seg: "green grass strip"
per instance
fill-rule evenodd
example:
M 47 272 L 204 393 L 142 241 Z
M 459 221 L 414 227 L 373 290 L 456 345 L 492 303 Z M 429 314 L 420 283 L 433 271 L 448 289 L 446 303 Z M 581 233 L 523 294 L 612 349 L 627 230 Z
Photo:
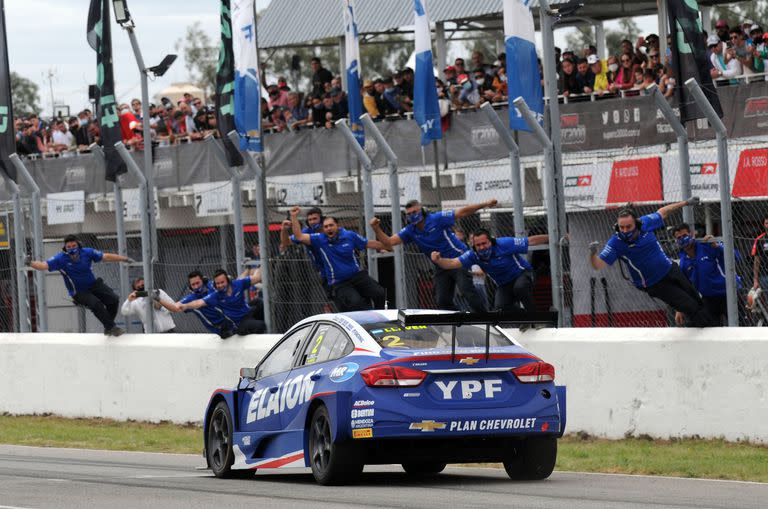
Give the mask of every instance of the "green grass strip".
M 559 443 L 557 470 L 571 471 L 655 475 L 768 482 L 768 446 L 745 442 L 731 442 L 693 438 L 674 440 L 655 440 L 645 437 L 614 440 L 598 439 L 580 434 L 565 436 Z M 52 416 L 18 416 L 0 415 L 0 443 L 33 446 L 198 454 L 202 452 L 202 429 L 195 425 L 178 425 L 167 423 L 122 422 L 105 419 L 68 419 Z

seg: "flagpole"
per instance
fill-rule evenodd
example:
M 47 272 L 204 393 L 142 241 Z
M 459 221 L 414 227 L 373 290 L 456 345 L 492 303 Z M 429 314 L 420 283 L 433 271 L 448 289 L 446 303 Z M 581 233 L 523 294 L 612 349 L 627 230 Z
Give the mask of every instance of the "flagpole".
M 435 181 L 435 187 L 437 194 L 437 198 L 439 206 L 442 209 L 443 204 L 442 191 L 439 172 L 439 155 L 438 144 L 437 140 L 432 140 L 434 157 Z

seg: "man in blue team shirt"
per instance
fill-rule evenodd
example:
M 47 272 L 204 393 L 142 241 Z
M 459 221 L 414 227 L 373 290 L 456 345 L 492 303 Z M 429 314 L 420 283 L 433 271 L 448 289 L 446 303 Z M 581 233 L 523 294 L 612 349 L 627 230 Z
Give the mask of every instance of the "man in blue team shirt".
M 706 308 L 711 316 L 721 325 L 727 320 L 727 307 L 724 252 L 723 244 L 713 241 L 712 235 L 707 235 L 699 243 L 691 234 L 691 229 L 688 224 L 682 223 L 676 227 L 673 233 L 680 251 L 680 269 L 701 295 Z M 681 325 L 684 323 L 682 313 L 677 313 L 676 322 Z M 741 288 L 741 279 L 736 275 L 737 286 Z
M 323 216 L 320 208 L 314 207 L 309 209 L 306 215 L 306 225 L 301 231 L 306 234 L 322 233 L 322 226 Z M 305 245 L 306 251 L 315 268 L 320 276 L 322 285 L 330 299 L 330 293 L 326 276 L 325 277 L 323 266 L 317 246 L 313 245 Z M 297 240 L 295 236 L 289 233 L 292 229 L 292 225 L 290 220 L 283 222 L 283 226 L 280 236 L 280 247 L 281 253 L 292 244 L 300 244 L 301 242 Z
M 627 208 L 620 210 L 614 233 L 598 256 L 599 243 L 595 242 L 590 244 L 590 260 L 594 270 L 600 270 L 620 260 L 624 263 L 634 285 L 639 289 L 661 300 L 686 316 L 688 325 L 695 327 L 703 327 L 717 325 L 709 314 L 697 291 L 683 274 L 677 264 L 673 263 L 664 253 L 653 231 L 664 227 L 664 220 L 670 213 L 687 205 L 698 203 L 699 199 L 695 197 L 688 200 L 665 206 L 654 213 L 639 217 L 633 209 Z
M 496 310 L 503 311 L 519 310 L 521 305 L 525 312 L 535 312 L 535 306 L 532 295 L 533 281 L 533 271 L 526 258 L 520 255 L 527 253 L 530 246 L 548 243 L 548 235 L 539 235 L 527 237 L 510 237 L 494 238 L 486 229 L 479 229 L 473 234 L 473 247 L 457 258 L 443 258 L 438 250 L 431 253 L 432 261 L 445 270 L 468 269 L 477 264 L 497 285 L 494 306 Z
M 415 243 L 430 260 L 433 251 L 438 251 L 443 258 L 457 258 L 467 251 L 467 246 L 457 238 L 453 230 L 456 220 L 472 215 L 482 209 L 493 207 L 498 203 L 495 199 L 483 203 L 465 206 L 458 209 L 428 213 L 417 200 L 410 201 L 404 206 L 408 224 L 399 233 L 387 236 L 380 227 L 380 222 L 378 218 L 371 219 L 371 224 L 378 239 L 389 249 L 400 244 Z M 453 302 L 456 286 L 467 301 L 472 312 L 485 312 L 483 301 L 474 286 L 469 272 L 463 268 L 446 270 L 436 265 L 433 282 L 436 304 L 439 309 L 455 310 Z
M 117 314 L 119 305 L 119 299 L 112 289 L 105 284 L 101 278 L 96 278 L 91 268 L 93 262 L 132 262 L 130 258 L 116 254 L 106 253 L 87 247 L 83 247 L 77 236 L 73 235 L 65 236 L 63 251 L 45 261 L 30 261 L 29 266 L 36 270 L 58 271 L 63 276 L 66 288 L 75 303 L 87 307 L 103 325 L 105 335 L 118 336 L 122 334 L 123 330 L 115 325 L 114 320 Z
M 263 309 L 249 307 L 246 302 L 248 295 L 249 287 L 261 281 L 260 269 L 255 275 L 232 280 L 224 269 L 220 269 L 214 273 L 213 279 L 214 291 L 208 293 L 204 298 L 177 305 L 183 311 L 201 309 L 205 307 L 210 307 L 218 310 L 224 315 L 225 319 L 222 323 L 220 336 L 227 337 L 232 332 L 239 335 L 260 334 L 267 330 L 263 318 Z
M 293 233 L 296 240 L 307 246 L 314 246 L 323 265 L 323 270 L 335 304 L 341 312 L 377 309 L 384 309 L 386 293 L 382 287 L 365 272 L 361 270 L 357 257 L 356 250 L 362 251 L 369 249 L 383 250 L 387 248 L 380 242 L 366 239 L 358 234 L 339 227 L 336 218 L 329 216 L 323 218 L 322 233 L 304 233 L 297 218 L 301 208 L 295 207 L 290 210 Z
M 203 325 L 208 331 L 220 335 L 223 339 L 231 336 L 236 326 L 231 320 L 227 318 L 221 310 L 212 306 L 205 306 L 198 309 L 194 309 L 182 310 L 181 305 L 202 299 L 210 293 L 215 291 L 213 283 L 208 281 L 200 271 L 195 270 L 188 274 L 188 287 L 191 292 L 175 303 L 158 299 L 159 304 L 172 312 L 192 312 L 197 316 Z

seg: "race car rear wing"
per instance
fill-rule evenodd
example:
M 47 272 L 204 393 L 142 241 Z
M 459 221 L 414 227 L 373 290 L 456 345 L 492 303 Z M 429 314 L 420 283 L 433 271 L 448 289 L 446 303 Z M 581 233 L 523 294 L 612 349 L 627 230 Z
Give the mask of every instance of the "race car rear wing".
M 452 327 L 452 337 L 451 362 L 455 361 L 456 339 L 456 328 L 465 325 L 486 325 L 485 344 L 485 350 L 486 362 L 488 362 L 490 353 L 490 326 L 501 326 L 523 328 L 533 327 L 537 328 L 550 327 L 557 327 L 558 312 L 539 312 L 527 313 L 522 311 L 516 312 L 486 312 L 474 313 L 466 312 L 444 313 L 433 313 L 411 312 L 407 310 L 398 310 L 398 320 L 403 326 L 418 325 L 447 325 Z

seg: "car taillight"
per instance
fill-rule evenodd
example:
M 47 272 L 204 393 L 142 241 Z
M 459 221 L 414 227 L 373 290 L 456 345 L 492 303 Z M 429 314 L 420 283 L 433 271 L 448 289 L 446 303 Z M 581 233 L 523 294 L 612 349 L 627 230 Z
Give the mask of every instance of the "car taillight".
M 419 385 L 428 374 L 422 371 L 399 366 L 385 365 L 380 365 L 367 368 L 361 371 L 360 374 L 366 384 L 371 387 L 414 387 Z
M 511 369 L 512 372 L 521 383 L 531 383 L 552 382 L 555 378 L 555 370 L 552 365 L 544 362 L 535 362 Z

